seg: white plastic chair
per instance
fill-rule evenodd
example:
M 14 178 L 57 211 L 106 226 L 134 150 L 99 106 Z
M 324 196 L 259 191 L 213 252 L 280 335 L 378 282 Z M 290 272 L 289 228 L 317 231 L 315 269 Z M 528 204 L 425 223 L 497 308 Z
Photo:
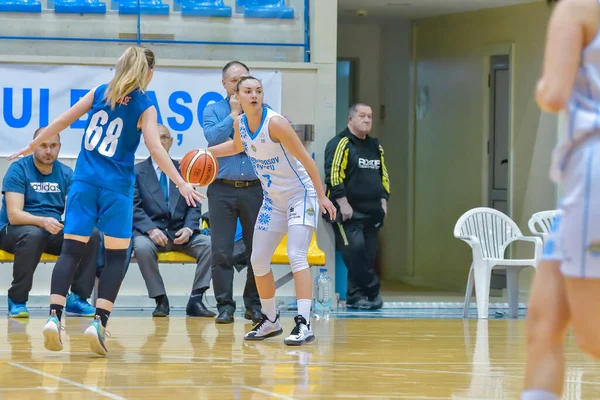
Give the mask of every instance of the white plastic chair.
M 492 268 L 506 269 L 510 314 L 515 319 L 518 315 L 518 277 L 521 269 L 530 266 L 537 267 L 537 263 L 542 253 L 542 240 L 538 237 L 525 237 L 514 222 L 508 216 L 494 209 L 483 207 L 473 209 L 462 215 L 457 222 L 454 229 L 454 236 L 466 242 L 472 248 L 473 260 L 469 274 L 465 298 L 463 317 L 467 318 L 472 292 L 475 287 L 477 310 L 479 318 L 488 318 L 489 297 Z M 505 252 L 508 246 L 517 241 L 526 241 L 533 242 L 535 246 L 534 257 L 530 259 L 505 259 Z
M 560 214 L 560 210 L 549 210 L 545 211 L 534 213 L 528 222 L 528 226 L 532 234 L 542 237 L 543 242 L 545 242 L 553 226 L 555 217 Z M 540 228 L 539 231 L 536 227 L 536 224 Z

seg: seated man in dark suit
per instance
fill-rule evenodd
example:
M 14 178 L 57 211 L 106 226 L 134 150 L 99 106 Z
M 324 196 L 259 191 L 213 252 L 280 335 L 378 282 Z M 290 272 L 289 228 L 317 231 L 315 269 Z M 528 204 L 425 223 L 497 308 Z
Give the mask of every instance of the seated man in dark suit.
M 149 297 L 155 299 L 156 307 L 152 316 L 163 317 L 169 315 L 169 303 L 163 281 L 160 275 L 158 263 L 158 252 L 173 251 L 181 252 L 195 258 L 197 262 L 195 277 L 192 288 L 192 293 L 186 308 L 186 315 L 196 317 L 212 317 L 216 315 L 207 309 L 202 301 L 203 294 L 209 288 L 211 276 L 211 244 L 210 237 L 200 233 L 201 206 L 189 207 L 181 196 L 174 183 L 160 170 L 155 162 L 150 157 L 136 165 L 136 178 L 134 199 L 133 248 L 140 270 L 146 284 Z M 161 141 L 165 150 L 170 151 L 173 140 L 169 131 L 165 126 L 159 124 Z M 174 163 L 179 170 L 179 163 L 173 160 Z

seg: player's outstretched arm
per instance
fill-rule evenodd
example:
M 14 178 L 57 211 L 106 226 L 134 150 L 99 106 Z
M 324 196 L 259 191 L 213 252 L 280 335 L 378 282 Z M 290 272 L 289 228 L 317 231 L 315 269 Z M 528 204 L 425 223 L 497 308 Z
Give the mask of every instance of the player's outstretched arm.
M 591 15 L 595 15 L 597 4 L 583 0 L 560 1 L 552 14 L 548 27 L 542 76 L 536 87 L 536 100 L 541 109 L 547 112 L 559 112 L 565 108 L 571 95 L 574 82 L 580 63 L 582 49 L 586 46 L 585 41 L 585 28 Z
M 224 143 L 206 148 L 213 156 L 218 158 L 223 157 L 234 155 L 240 153 L 244 151 L 243 144 L 240 137 L 239 128 L 239 115 L 234 122 L 234 136 L 233 141 L 228 141 Z
M 10 161 L 20 156 L 25 156 L 30 154 L 43 142 L 55 136 L 79 119 L 91 109 L 93 103 L 94 95 L 96 88 L 91 90 L 74 105 L 68 110 L 55 119 L 46 127 L 42 131 L 30 144 L 7 158 Z
M 336 216 L 336 208 L 326 196 L 316 163 L 310 156 L 302 143 L 288 121 L 284 117 L 275 116 L 270 120 L 269 131 L 271 138 L 278 141 L 295 157 L 300 161 L 308 173 L 312 180 L 318 195 L 320 208 L 323 213 L 328 212 L 333 221 Z
M 155 107 L 151 106 L 143 112 L 140 118 L 142 133 L 147 147 L 152 157 L 156 162 L 161 170 L 176 184 L 181 194 L 186 200 L 187 205 L 191 207 L 196 207 L 196 201 L 201 203 L 204 196 L 200 193 L 195 191 L 194 187 L 199 185 L 193 185 L 185 181 L 176 168 L 167 152 L 163 147 L 160 141 L 160 136 L 157 123 L 157 113 Z

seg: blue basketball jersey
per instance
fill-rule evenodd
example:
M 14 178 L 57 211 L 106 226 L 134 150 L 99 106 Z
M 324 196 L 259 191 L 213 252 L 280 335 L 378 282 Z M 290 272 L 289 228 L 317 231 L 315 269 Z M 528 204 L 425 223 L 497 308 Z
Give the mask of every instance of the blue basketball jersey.
M 110 109 L 110 104 L 105 101 L 104 97 L 107 85 L 101 85 L 96 90 L 88 124 L 83 136 L 81 147 L 73 177 L 73 181 L 81 181 L 121 193 L 132 198 L 135 179 L 134 162 L 136 151 L 140 141 L 141 132 L 137 127 L 141 114 L 153 104 L 144 92 L 137 90 L 127 95 L 121 103 L 117 103 L 114 109 Z

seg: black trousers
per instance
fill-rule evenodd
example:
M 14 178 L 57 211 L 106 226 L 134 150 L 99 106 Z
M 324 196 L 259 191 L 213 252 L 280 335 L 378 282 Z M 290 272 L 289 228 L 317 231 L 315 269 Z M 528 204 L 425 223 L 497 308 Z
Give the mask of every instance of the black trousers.
M 10 224 L 0 231 L 0 247 L 5 251 L 14 254 L 13 275 L 13 280 L 7 296 L 15 303 L 26 303 L 32 286 L 34 273 L 44 252 L 54 255 L 59 255 L 62 249 L 63 239 L 63 230 L 56 234 L 52 234 L 40 227 L 29 225 L 14 226 Z M 95 229 L 88 243 L 86 255 L 79 265 L 71 287 L 71 291 L 84 299 L 89 299 L 94 287 L 99 237 L 98 231 Z
M 346 301 L 349 305 L 364 297 L 373 297 L 379 294 L 380 286 L 380 282 L 378 277 L 374 270 L 378 244 L 378 234 L 380 227 L 371 222 L 364 220 L 357 220 L 351 219 L 341 223 L 337 222 L 333 223 L 336 240 L 336 248 L 340 251 L 345 264 L 348 269 L 348 285 Z
M 251 255 L 254 226 L 263 201 L 263 192 L 260 184 L 247 187 L 237 187 L 217 181 L 209 185 L 207 192 L 211 233 L 212 267 L 212 280 L 218 311 L 221 312 L 226 310 L 233 314 L 237 306 L 233 298 L 234 258 L 234 240 L 238 216 L 242 226 L 245 257 L 249 261 Z M 246 309 L 260 309 L 261 305 L 251 264 L 248 262 L 247 277 L 243 297 Z

